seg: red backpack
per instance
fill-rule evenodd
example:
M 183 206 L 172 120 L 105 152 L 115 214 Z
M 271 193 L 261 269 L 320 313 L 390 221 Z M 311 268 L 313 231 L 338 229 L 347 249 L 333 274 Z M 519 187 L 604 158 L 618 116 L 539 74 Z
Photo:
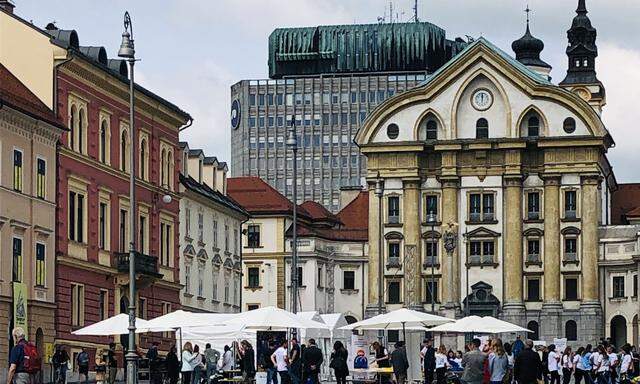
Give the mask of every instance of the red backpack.
M 23 364 L 22 362 L 24 372 L 31 374 L 35 374 L 41 370 L 42 360 L 39 354 L 36 346 L 32 343 L 26 341 L 22 343 L 23 351 Z

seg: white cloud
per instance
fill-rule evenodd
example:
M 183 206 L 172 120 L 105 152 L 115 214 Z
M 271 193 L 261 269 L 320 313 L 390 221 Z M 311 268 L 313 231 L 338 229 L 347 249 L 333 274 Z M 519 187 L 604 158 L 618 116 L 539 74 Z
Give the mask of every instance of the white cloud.
M 638 105 L 640 101 L 640 90 L 637 86 L 640 82 L 640 72 L 636 69 L 640 68 L 640 52 L 622 48 L 611 44 L 602 44 L 600 48 L 598 63 L 598 76 L 605 86 L 607 94 L 607 104 L 603 112 L 603 120 L 616 143 L 616 147 L 609 150 L 609 158 L 613 166 L 618 182 L 638 182 L 639 174 L 637 161 L 640 150 L 640 142 L 638 135 L 640 116 L 640 109 Z

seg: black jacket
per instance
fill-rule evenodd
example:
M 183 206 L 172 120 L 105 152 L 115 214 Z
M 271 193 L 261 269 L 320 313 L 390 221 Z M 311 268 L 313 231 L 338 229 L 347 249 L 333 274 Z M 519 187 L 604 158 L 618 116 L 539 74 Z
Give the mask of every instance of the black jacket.
M 321 350 L 315 345 L 311 345 L 304 349 L 302 356 L 302 361 L 305 372 L 319 372 L 321 363 L 323 362 L 323 355 Z
M 530 349 L 526 349 L 519 353 L 514 362 L 514 377 L 518 384 L 537 384 L 537 379 L 542 379 L 543 366 L 539 354 Z
M 406 374 L 409 367 L 408 358 L 407 360 L 406 352 L 405 348 L 396 348 L 391 354 L 391 364 L 393 368 L 394 373 L 399 374 Z
M 253 348 L 246 348 L 243 355 L 241 359 L 242 368 L 242 372 L 248 376 L 254 376 L 256 371 L 254 361 L 255 357 L 254 356 L 254 352 Z
M 435 349 L 432 347 L 428 347 L 425 353 L 423 361 L 424 369 L 428 371 L 433 371 L 435 368 Z
M 348 351 L 344 348 L 339 349 L 339 350 L 332 352 L 330 357 L 331 361 L 329 366 L 334 369 L 336 375 L 348 375 L 349 372 L 347 363 L 348 355 Z

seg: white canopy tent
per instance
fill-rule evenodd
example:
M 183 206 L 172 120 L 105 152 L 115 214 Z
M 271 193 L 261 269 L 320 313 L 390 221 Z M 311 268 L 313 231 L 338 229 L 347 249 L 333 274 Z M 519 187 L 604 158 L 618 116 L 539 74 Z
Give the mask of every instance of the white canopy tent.
M 96 336 L 117 335 L 128 334 L 129 318 L 128 314 L 122 313 L 90 325 L 72 332 L 73 335 Z M 148 322 L 142 319 L 136 318 L 136 333 L 144 333 L 149 332 Z M 162 329 L 159 331 L 165 331 L 168 329 Z
M 303 329 L 328 329 L 328 326 L 323 323 L 313 320 L 307 319 L 282 309 L 270 306 L 236 314 L 223 322 L 227 325 L 244 325 L 246 329 L 265 330 L 273 330 L 294 328 Z
M 206 327 L 224 325 L 224 321 L 232 318 L 236 314 L 203 313 L 188 312 L 183 310 L 178 310 L 155 318 L 147 322 L 147 327 L 153 330 L 157 329 L 161 330 L 170 329 L 182 329 L 202 327 Z
M 413 330 L 426 330 L 426 327 L 430 327 L 452 322 L 455 320 L 448 318 L 404 308 L 392 311 L 382 314 L 354 323 L 341 327 L 341 329 L 350 330 L 401 330 L 405 333 L 406 329 Z
M 196 344 L 204 347 L 208 342 L 215 349 L 222 353 L 225 345 L 231 346 L 232 342 L 238 342 L 245 339 L 250 341 L 254 346 L 256 338 L 256 330 L 247 330 L 243 325 L 214 325 L 206 327 L 190 327 L 182 329 L 182 343 L 190 342 L 195 345 Z
M 518 332 L 532 332 L 532 331 L 514 324 L 488 316 L 483 317 L 477 316 L 467 316 L 452 323 L 442 324 L 429 330 L 433 332 L 454 333 L 485 333 L 492 334 Z

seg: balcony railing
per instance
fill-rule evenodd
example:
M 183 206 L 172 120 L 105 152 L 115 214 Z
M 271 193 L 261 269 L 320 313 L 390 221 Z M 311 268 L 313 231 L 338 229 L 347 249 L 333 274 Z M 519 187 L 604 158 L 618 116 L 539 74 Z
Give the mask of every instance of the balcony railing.
M 437 268 L 438 267 L 439 267 L 438 261 L 438 257 L 436 256 L 425 256 L 425 259 L 423 264 L 423 268 L 431 268 L 432 266 Z
M 564 255 L 564 261 L 567 262 L 576 262 L 577 260 L 577 253 L 573 252 L 566 252 Z
M 391 224 L 399 224 L 400 220 L 399 215 L 389 215 L 388 218 L 388 223 Z
M 535 263 L 540 262 L 540 255 L 537 253 L 532 253 L 527 255 L 527 262 Z
M 568 219 L 575 219 L 577 217 L 576 212 L 576 210 L 565 210 L 565 218 Z
M 387 264 L 387 268 L 400 268 L 401 266 L 400 258 L 398 257 L 389 257 L 388 260 Z
M 540 217 L 540 215 L 538 211 L 529 211 L 527 214 L 528 221 L 529 220 L 538 220 Z
M 157 257 L 135 252 L 135 270 L 137 274 L 141 274 L 150 275 L 156 277 L 162 277 L 158 270 L 158 259 Z M 116 261 L 116 267 L 119 273 L 129 273 L 130 256 L 129 253 L 119 253 L 115 253 Z

